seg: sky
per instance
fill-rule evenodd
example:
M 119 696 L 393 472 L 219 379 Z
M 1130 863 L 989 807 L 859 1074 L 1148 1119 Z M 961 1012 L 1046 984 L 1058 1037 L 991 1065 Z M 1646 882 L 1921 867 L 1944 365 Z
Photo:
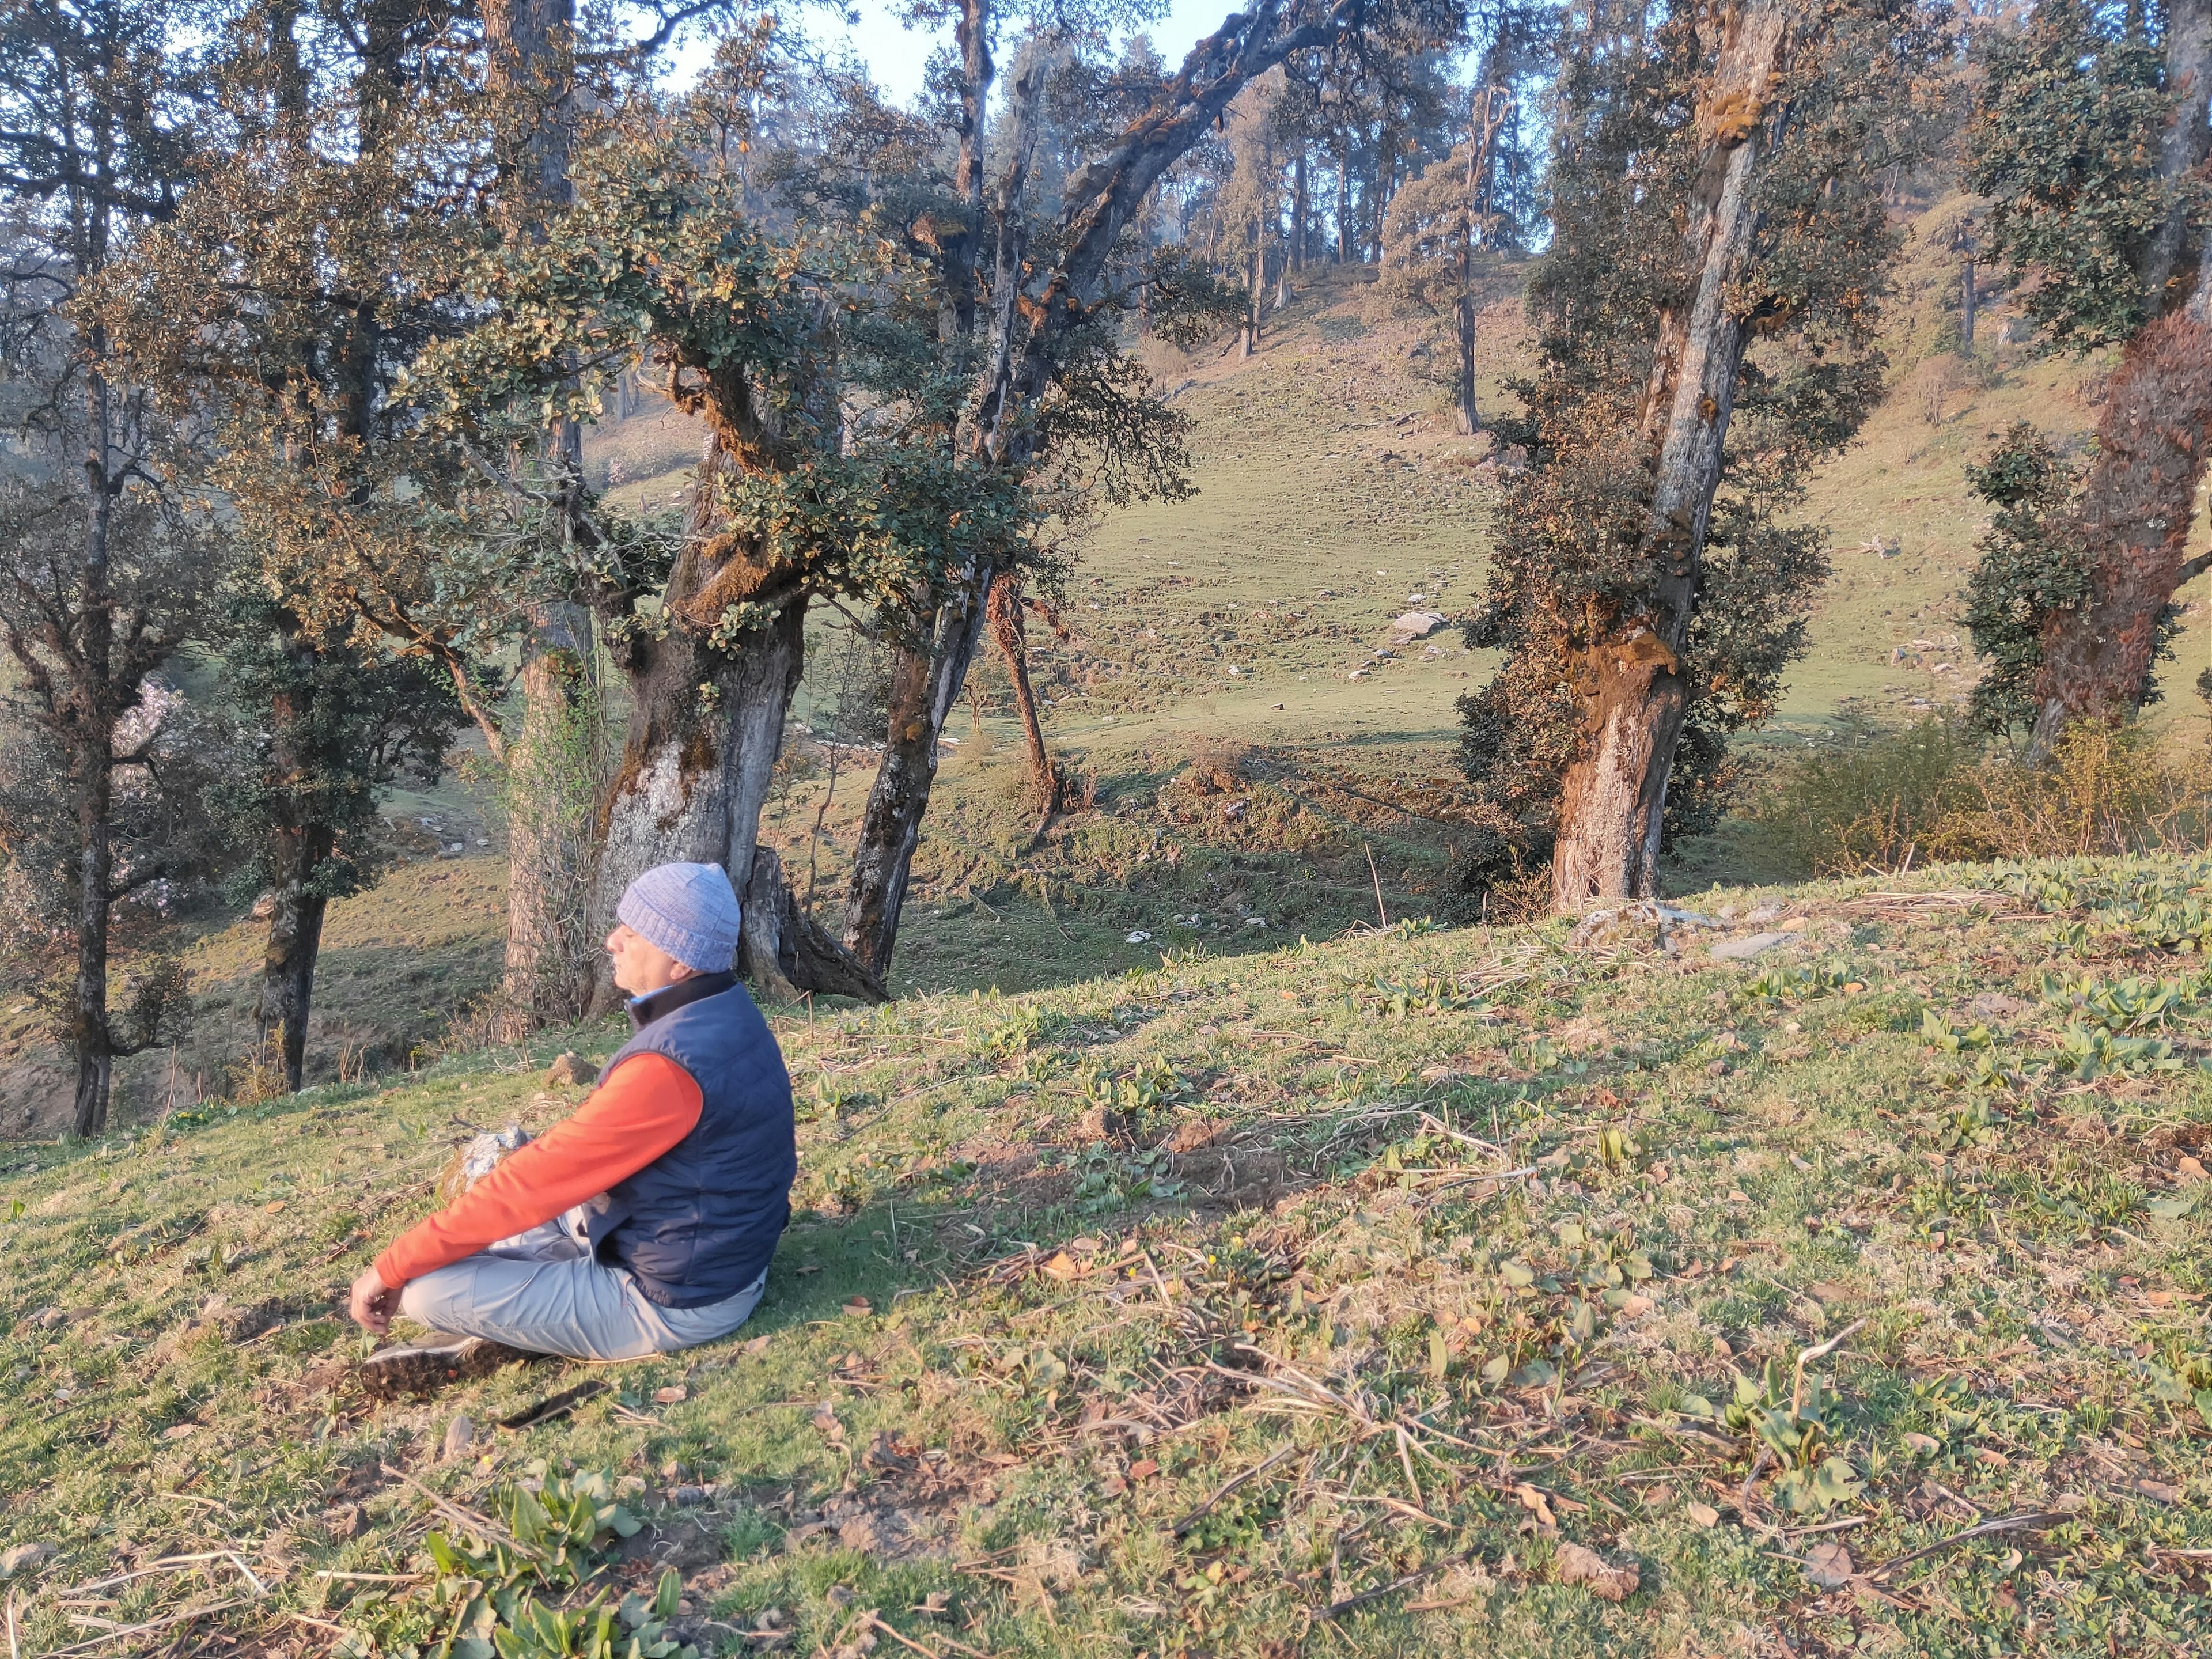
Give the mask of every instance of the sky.
M 801 14 L 807 33 L 827 48 L 846 44 L 867 66 L 872 77 L 894 103 L 907 104 L 921 90 L 924 67 L 931 52 L 939 43 L 951 44 L 951 28 L 949 21 L 936 30 L 909 31 L 900 23 L 897 0 L 848 0 L 859 21 L 848 29 L 832 8 L 810 8 Z M 1146 28 L 1156 49 L 1171 67 L 1179 64 L 1190 46 L 1216 27 L 1237 7 L 1233 0 L 1170 0 L 1167 13 Z

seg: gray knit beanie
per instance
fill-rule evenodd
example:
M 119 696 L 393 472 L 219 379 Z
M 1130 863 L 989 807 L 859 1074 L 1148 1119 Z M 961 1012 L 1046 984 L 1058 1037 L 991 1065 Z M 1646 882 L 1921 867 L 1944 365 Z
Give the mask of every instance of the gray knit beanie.
M 629 885 L 617 905 L 617 919 L 679 962 L 701 973 L 721 972 L 732 968 L 740 931 L 741 908 L 729 878 L 721 865 L 710 863 L 670 863 L 646 871 Z

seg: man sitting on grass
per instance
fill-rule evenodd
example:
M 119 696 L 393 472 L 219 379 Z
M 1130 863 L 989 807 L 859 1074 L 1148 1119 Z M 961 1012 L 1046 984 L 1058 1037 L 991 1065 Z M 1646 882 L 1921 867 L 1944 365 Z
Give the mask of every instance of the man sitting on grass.
M 400 1235 L 352 1285 L 351 1316 L 371 1332 L 384 1333 L 394 1310 L 442 1334 L 430 1342 L 383 1349 L 362 1362 L 362 1382 L 374 1394 L 423 1390 L 531 1353 L 619 1361 L 722 1338 L 746 1321 L 763 1293 L 768 1266 L 788 1218 L 788 1191 L 796 1172 L 793 1109 L 788 1074 L 767 1023 L 732 972 L 741 910 L 726 874 L 718 864 L 669 864 L 647 872 L 625 891 L 605 945 L 636 1031 L 602 1070 L 596 1088 L 574 1115 L 507 1157 L 448 1207 Z

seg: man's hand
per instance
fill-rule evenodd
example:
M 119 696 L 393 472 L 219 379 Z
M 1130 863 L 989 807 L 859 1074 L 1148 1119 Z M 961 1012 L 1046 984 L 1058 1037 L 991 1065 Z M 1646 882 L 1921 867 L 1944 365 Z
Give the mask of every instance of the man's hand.
M 358 1276 L 351 1286 L 349 1306 L 350 1317 L 368 1330 L 381 1335 L 388 1329 L 391 1316 L 397 1305 L 397 1291 L 384 1282 L 373 1267 Z

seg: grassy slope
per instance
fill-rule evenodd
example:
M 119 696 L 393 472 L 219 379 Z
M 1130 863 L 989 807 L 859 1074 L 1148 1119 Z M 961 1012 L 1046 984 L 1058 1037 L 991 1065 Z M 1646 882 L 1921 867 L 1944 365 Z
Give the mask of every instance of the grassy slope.
M 799 1213 L 742 1340 L 617 1370 L 514 1369 L 425 1405 L 372 1407 L 356 1391 L 334 1298 L 379 1241 L 425 1208 L 429 1179 L 468 1127 L 556 1118 L 575 1095 L 540 1086 L 546 1049 L 459 1056 L 384 1094 L 332 1087 L 200 1127 L 7 1157 L 0 1253 L 0 1489 L 10 1496 L 0 1541 L 55 1540 L 64 1552 L 23 1594 L 25 1653 L 83 1635 L 64 1613 L 131 1623 L 216 1594 L 196 1577 L 159 1573 L 61 1608 L 59 1591 L 165 1555 L 234 1547 L 274 1594 L 216 1622 L 319 1650 L 333 1625 L 401 1638 L 422 1619 L 383 1584 L 313 1575 L 413 1571 L 428 1515 L 393 1468 L 475 1508 L 537 1458 L 629 1476 L 653 1523 L 617 1577 L 678 1565 L 709 1652 L 773 1606 L 797 1624 L 797 1651 L 839 1650 L 872 1608 L 929 1652 L 1067 1653 L 1626 1654 L 2197 1652 L 2207 1637 L 2205 1423 L 2168 1380 L 2212 1363 L 2204 1317 L 2212 1202 L 2170 1219 L 2212 1156 L 2212 1084 L 2195 1071 L 2076 1082 L 2046 1068 L 2067 1017 L 2037 1000 L 2045 962 L 2106 975 L 2195 967 L 2124 931 L 2145 904 L 2124 902 L 2079 933 L 1953 870 L 1896 884 L 1730 896 L 1739 933 L 1762 898 L 1804 925 L 1753 968 L 1711 960 L 1703 932 L 1671 955 L 1637 932 L 1571 947 L 1563 928 L 1407 932 L 1235 958 L 1196 956 L 1024 999 L 915 998 L 890 1009 L 778 1021 L 801 1098 Z M 1746 1437 L 1680 1415 L 1691 1392 L 1726 1401 L 1732 1379 L 1842 1334 L 1849 1340 L 1808 1370 L 1835 1395 L 1822 1415 L 1864 1491 L 1804 1516 L 1781 1510 Z M 1800 1562 L 1814 1544 L 1842 1543 L 1863 1571 L 1989 1519 L 2033 1510 L 2063 1518 L 1957 1547 L 1854 1589 L 1823 1593 Z M 482 1423 L 590 1376 L 613 1387 L 568 1417 L 439 1462 L 453 1413 Z M 1957 1028 L 1985 1024 L 2010 1085 L 1978 1091 L 1920 1035 L 1923 1006 Z M 1569 1541 L 1638 1567 L 1641 1589 L 1617 1607 L 1559 1580 Z M 1430 1575 L 1316 1627 L 1318 1609 L 1426 1570 Z M 2202 865 L 2159 870 L 2169 896 L 2212 880 Z M 1177 1534 L 1227 1476 L 1263 1471 Z M 702 1505 L 669 1508 L 677 1484 L 707 1488 Z
M 1026 988 L 1149 962 L 1160 945 L 1267 949 L 1285 932 L 1322 937 L 1374 915 L 1377 880 L 1392 917 L 1442 909 L 1455 836 L 1453 701 L 1489 668 L 1451 633 L 1379 662 L 1389 622 L 1414 592 L 1455 614 L 1473 604 L 1487 544 L 1492 476 L 1477 464 L 1486 446 L 1455 438 L 1421 347 L 1440 340 L 1432 325 L 1389 313 L 1365 274 L 1318 270 L 1304 278 L 1256 358 L 1164 354 L 1154 367 L 1193 420 L 1194 498 L 1104 514 L 1080 553 L 1061 611 L 1068 641 L 1032 626 L 1051 739 L 1096 791 L 1096 810 L 1071 817 L 1036 848 L 1003 674 L 988 659 L 976 673 L 982 721 L 957 724 L 925 836 L 895 976 L 902 989 Z M 1837 558 L 1775 728 L 1747 745 L 1755 764 L 1831 729 L 1844 712 L 1895 720 L 1956 698 L 1972 660 L 1953 642 L 1980 518 L 1960 469 L 2016 418 L 2078 437 L 2093 422 L 2087 367 L 1997 343 L 2009 313 L 2000 301 L 1984 312 L 1979 356 L 1967 363 L 1944 350 L 1948 204 L 1913 228 L 1889 330 L 1897 390 L 1855 447 L 1818 476 L 1807 510 L 1831 527 Z M 349 1043 L 400 1063 L 495 981 L 501 906 L 495 858 L 473 857 L 477 810 L 461 791 L 394 806 L 471 823 L 465 905 L 434 864 L 409 865 L 334 916 L 334 945 L 351 952 L 353 922 L 423 924 L 451 941 L 430 963 L 367 942 L 325 979 L 311 1045 L 311 1076 L 331 1076 Z M 766 816 L 766 835 L 833 904 L 867 776 L 847 761 L 819 842 L 812 836 L 828 775 L 819 749 L 802 743 Z M 237 921 L 189 947 L 206 1014 L 176 1066 L 179 1093 L 220 1081 L 246 1036 L 259 928 Z M 678 501 L 696 436 L 665 410 L 595 433 L 591 464 L 621 469 L 620 500 Z M 0 1131 L 49 1133 L 68 1096 L 59 1057 L 33 1038 L 29 1012 L 0 1010 Z M 1787 877 L 1739 823 L 1680 854 L 1675 887 Z M 1503 275 L 1482 322 L 1487 409 L 1525 348 L 1512 272 Z M 2202 603 L 2191 605 L 2161 720 L 2201 734 L 2203 708 L 2186 688 L 2212 653 Z M 147 1056 L 125 1070 L 126 1115 L 171 1097 L 167 1059 Z M 830 657 L 825 617 L 798 718 L 817 720 Z

